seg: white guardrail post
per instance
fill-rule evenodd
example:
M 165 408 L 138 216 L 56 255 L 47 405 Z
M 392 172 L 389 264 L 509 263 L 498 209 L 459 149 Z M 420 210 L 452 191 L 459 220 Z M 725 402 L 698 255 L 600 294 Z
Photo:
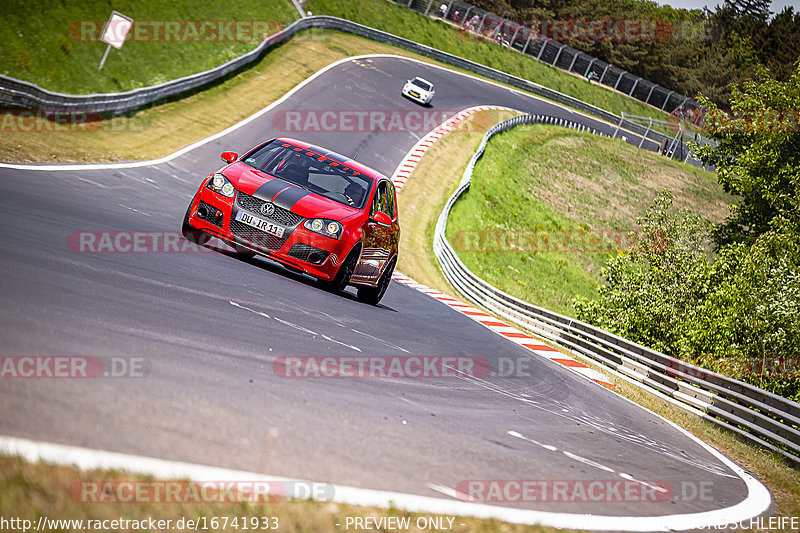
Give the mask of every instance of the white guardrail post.
M 549 116 L 537 115 L 523 115 L 498 123 L 486 133 L 478 149 L 470 160 L 455 192 L 450 196 L 437 220 L 434 236 L 433 250 L 447 280 L 470 301 L 563 349 L 603 367 L 616 376 L 665 401 L 735 433 L 750 441 L 784 456 L 800 466 L 800 404 L 755 387 L 665 355 L 590 325 L 520 300 L 494 287 L 474 274 L 463 264 L 446 238 L 446 227 L 450 210 L 460 196 L 469 188 L 475 164 L 483 154 L 489 139 L 495 135 L 521 124 L 556 124 L 582 131 L 588 131 L 583 125 Z

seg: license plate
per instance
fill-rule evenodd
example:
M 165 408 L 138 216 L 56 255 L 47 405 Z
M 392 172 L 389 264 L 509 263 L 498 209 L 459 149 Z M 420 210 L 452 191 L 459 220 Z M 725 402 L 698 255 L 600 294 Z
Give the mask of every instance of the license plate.
M 415 92 L 411 91 L 410 90 L 410 95 L 417 98 L 419 97 L 419 94 Z
M 276 236 L 282 238 L 284 234 L 284 228 L 268 221 L 248 214 L 243 211 L 239 211 L 236 216 L 236 220 L 262 231 Z

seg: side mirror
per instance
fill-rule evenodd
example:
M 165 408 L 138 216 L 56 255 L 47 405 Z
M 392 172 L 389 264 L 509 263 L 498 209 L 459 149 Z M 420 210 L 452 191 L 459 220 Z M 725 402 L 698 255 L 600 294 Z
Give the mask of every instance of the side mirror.
M 234 152 L 228 151 L 221 153 L 221 159 L 226 162 L 231 163 L 237 160 L 238 158 L 238 154 Z
M 391 218 L 386 214 L 382 212 L 378 211 L 371 218 L 371 220 L 381 225 L 387 226 L 391 226 L 392 222 Z

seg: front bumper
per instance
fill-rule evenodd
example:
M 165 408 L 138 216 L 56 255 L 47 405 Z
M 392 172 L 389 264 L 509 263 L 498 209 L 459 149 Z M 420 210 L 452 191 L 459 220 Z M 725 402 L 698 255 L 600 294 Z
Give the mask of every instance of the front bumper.
M 428 93 L 423 93 L 410 89 L 404 87 L 402 91 L 403 96 L 407 97 L 421 104 L 428 104 L 432 100 L 432 96 Z
M 342 238 L 334 239 L 315 233 L 302 226 L 306 218 L 276 206 L 274 215 L 268 217 L 259 212 L 259 207 L 264 201 L 237 190 L 233 198 L 227 198 L 208 189 L 203 182 L 190 208 L 189 224 L 194 228 L 211 234 L 230 244 L 234 244 L 270 258 L 293 269 L 302 271 L 319 279 L 332 280 L 353 245 Z M 235 219 L 240 211 L 267 221 L 283 229 L 283 237 L 255 228 Z

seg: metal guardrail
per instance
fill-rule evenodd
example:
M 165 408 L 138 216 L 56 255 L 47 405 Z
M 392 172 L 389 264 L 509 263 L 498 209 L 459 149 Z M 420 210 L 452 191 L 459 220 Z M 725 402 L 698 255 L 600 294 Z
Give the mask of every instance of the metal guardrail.
M 554 124 L 583 131 L 587 128 L 577 123 L 540 115 L 523 115 L 498 123 L 486 133 L 480 146 L 470 161 L 456 190 L 448 200 L 437 221 L 432 247 L 447 280 L 469 300 L 558 346 L 604 367 L 615 375 L 657 397 L 729 430 L 765 448 L 777 452 L 800 466 L 800 404 L 745 383 L 673 358 L 580 321 L 525 302 L 494 287 L 477 276 L 463 264 L 446 238 L 446 226 L 449 213 L 456 200 L 469 188 L 475 163 L 482 156 L 488 141 L 492 136 L 521 124 Z
M 570 96 L 529 81 L 401 37 L 340 18 L 328 16 L 313 16 L 297 20 L 282 30 L 268 37 L 253 50 L 218 67 L 157 85 L 119 93 L 72 95 L 49 91 L 31 83 L 6 76 L 0 74 L 0 104 L 17 108 L 46 110 L 51 112 L 92 111 L 98 113 L 120 114 L 140 109 L 149 105 L 193 91 L 221 80 L 233 73 L 256 62 L 272 47 L 289 39 L 296 33 L 313 28 L 345 32 L 406 49 L 420 54 L 577 109 L 660 144 L 672 143 L 674 139 L 661 133 Z M 687 154 L 691 150 L 682 142 L 679 147 Z

